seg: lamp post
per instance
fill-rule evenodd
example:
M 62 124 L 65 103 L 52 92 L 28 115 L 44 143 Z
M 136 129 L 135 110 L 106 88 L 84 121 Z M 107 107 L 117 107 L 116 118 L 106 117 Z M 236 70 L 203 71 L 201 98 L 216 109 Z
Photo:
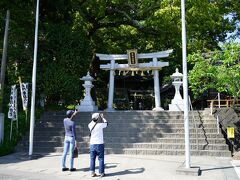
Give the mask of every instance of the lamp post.
M 185 138 L 185 166 L 186 168 L 190 168 L 190 150 L 189 133 L 189 112 L 188 91 L 188 85 L 187 70 L 187 66 L 186 53 L 187 55 L 186 48 L 186 34 L 185 15 L 185 0 L 181 0 L 181 11 L 182 29 L 182 56 L 183 74 L 183 85 L 184 103 L 184 120 Z
M 36 15 L 35 32 L 34 49 L 33 69 L 32 74 L 32 91 L 31 104 L 31 108 L 30 125 L 29 142 L 29 156 L 31 156 L 33 152 L 33 136 L 34 132 L 35 116 L 35 103 L 36 85 L 36 75 L 37 61 L 37 57 L 38 39 L 38 30 L 39 12 L 39 0 L 37 0 L 36 11 Z

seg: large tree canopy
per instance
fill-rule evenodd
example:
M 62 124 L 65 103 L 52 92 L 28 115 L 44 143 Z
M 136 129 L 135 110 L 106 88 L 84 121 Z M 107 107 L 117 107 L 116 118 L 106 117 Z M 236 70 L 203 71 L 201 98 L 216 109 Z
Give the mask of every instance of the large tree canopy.
M 240 44 L 236 43 L 228 43 L 223 46 L 221 51 L 217 50 L 211 52 L 205 53 L 194 53 L 188 57 L 189 61 L 194 65 L 193 69 L 191 70 L 189 74 L 190 86 L 195 96 L 199 96 L 206 90 L 211 89 L 215 89 L 219 92 L 224 92 L 232 96 L 236 99 L 236 98 L 240 97 Z
M 167 76 L 173 73 L 176 67 L 181 67 L 181 21 L 180 0 L 162 0 L 158 1 L 146 0 L 66 0 L 40 0 L 39 46 L 37 82 L 38 94 L 45 94 L 50 102 L 56 101 L 62 99 L 71 101 L 82 96 L 82 88 L 79 79 L 89 71 L 96 74 L 96 69 L 90 69 L 90 67 L 95 67 L 98 63 L 94 56 L 94 52 L 107 53 L 126 53 L 127 49 L 137 48 L 140 53 L 159 51 L 170 49 L 174 50 L 173 55 L 168 59 L 170 63 L 170 67 L 164 70 L 160 75 Z M 240 16 L 239 3 L 235 0 L 187 0 L 186 5 L 187 44 L 188 53 L 218 49 L 220 41 L 224 42 L 228 32 L 232 32 L 236 29 Z M 22 77 L 23 81 L 31 82 L 31 74 L 33 54 L 35 14 L 35 1 L 31 0 L 12 0 L 10 4 L 8 0 L 0 0 L 0 45 L 3 41 L 4 23 L 7 8 L 11 11 L 11 16 L 9 34 L 9 42 L 7 82 L 10 85 L 17 82 L 18 76 Z M 231 14 L 231 18 L 227 15 Z

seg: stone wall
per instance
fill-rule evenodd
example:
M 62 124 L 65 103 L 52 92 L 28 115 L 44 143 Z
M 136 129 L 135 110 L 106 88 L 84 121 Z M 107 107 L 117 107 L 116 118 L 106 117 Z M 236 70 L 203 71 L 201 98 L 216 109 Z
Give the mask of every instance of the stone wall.
M 215 113 L 214 111 L 214 116 L 217 117 L 218 115 L 219 119 L 219 122 L 221 126 L 223 131 L 226 132 L 227 132 L 227 127 L 234 127 L 235 133 L 235 138 L 233 139 L 229 139 L 229 140 L 234 146 L 235 150 L 239 150 L 240 148 L 240 118 L 238 112 L 240 112 L 240 109 L 235 109 L 231 107 L 227 108 L 224 108 L 216 109 Z

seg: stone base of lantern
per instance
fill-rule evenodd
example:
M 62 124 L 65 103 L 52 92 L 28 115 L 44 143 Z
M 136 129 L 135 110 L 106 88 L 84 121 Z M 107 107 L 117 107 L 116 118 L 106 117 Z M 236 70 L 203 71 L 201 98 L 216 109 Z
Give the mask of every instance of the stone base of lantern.
M 80 105 L 76 106 L 76 110 L 77 108 L 79 112 L 93 112 L 98 110 L 98 107 L 96 106 L 94 101 L 90 102 L 89 100 L 89 102 L 81 101 Z
M 108 108 L 104 110 L 107 112 L 114 112 L 116 110 L 113 108 Z
M 164 111 L 164 109 L 160 107 L 156 107 L 151 110 L 155 111 Z
M 169 104 L 169 111 L 184 111 L 184 105 L 182 104 Z
M 176 96 L 173 100 L 172 98 L 171 104 L 169 104 L 169 111 L 184 111 L 184 105 L 183 100 L 180 96 Z

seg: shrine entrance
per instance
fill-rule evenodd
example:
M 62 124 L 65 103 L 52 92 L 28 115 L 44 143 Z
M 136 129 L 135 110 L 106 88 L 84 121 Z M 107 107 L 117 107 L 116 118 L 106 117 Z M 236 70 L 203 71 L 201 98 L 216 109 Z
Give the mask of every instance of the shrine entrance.
M 152 90 L 129 90 L 130 92 L 130 109 L 133 110 L 146 110 L 153 109 L 154 107 L 154 95 L 153 97 L 154 91 Z
M 96 56 L 102 61 L 110 61 L 109 63 L 100 65 L 100 69 L 109 70 L 110 77 L 109 78 L 109 85 L 108 98 L 107 111 L 114 111 L 113 105 L 114 97 L 114 89 L 115 75 L 118 74 L 118 76 L 125 76 L 129 75 L 134 76 L 138 75 L 142 76 L 147 75 L 153 75 L 153 89 L 149 91 L 138 89 L 129 89 L 129 109 L 137 109 L 141 110 L 145 109 L 143 99 L 147 97 L 154 99 L 151 106 L 152 110 L 156 111 L 160 111 L 165 110 L 161 106 L 160 96 L 159 75 L 159 71 L 164 67 L 170 64 L 167 62 L 158 61 L 157 59 L 160 58 L 168 57 L 172 50 L 163 51 L 159 52 L 151 53 L 138 54 L 136 50 L 128 50 L 127 54 L 116 54 L 118 55 L 110 54 L 101 54 L 97 53 Z M 120 64 L 124 60 L 128 60 L 128 64 Z M 151 59 L 151 62 L 146 62 L 146 59 Z M 117 60 L 120 63 L 116 63 Z M 139 62 L 142 60 L 144 62 Z

